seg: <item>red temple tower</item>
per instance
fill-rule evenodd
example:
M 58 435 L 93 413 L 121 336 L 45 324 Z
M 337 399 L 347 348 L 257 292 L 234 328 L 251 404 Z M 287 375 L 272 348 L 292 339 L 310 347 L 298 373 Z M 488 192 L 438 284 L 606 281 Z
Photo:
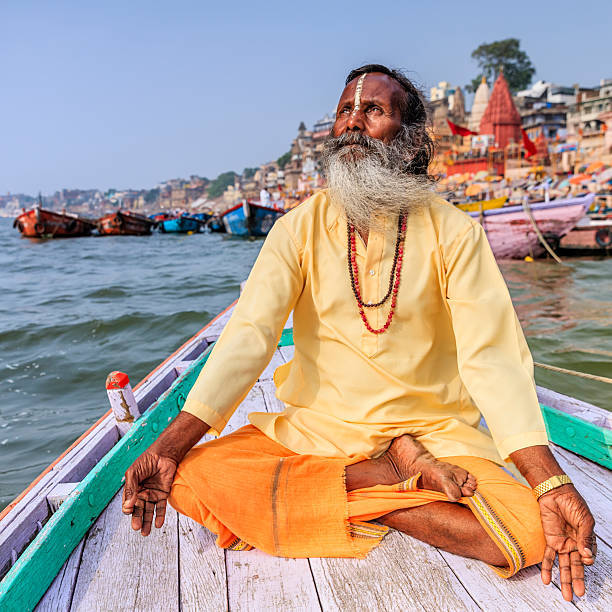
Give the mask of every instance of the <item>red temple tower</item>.
M 513 101 L 507 82 L 504 77 L 501 71 L 493 87 L 492 93 L 485 111 L 480 123 L 480 134 L 490 134 L 494 135 L 496 146 L 503 148 L 512 141 L 518 144 L 521 140 L 521 119 Z

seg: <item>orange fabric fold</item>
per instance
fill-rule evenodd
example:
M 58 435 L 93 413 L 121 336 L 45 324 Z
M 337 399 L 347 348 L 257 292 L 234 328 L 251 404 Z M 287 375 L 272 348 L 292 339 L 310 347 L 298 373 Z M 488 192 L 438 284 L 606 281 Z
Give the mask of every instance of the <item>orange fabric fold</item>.
M 179 466 L 169 500 L 173 507 L 217 534 L 217 543 L 220 547 L 241 550 L 256 548 L 273 555 L 287 557 L 363 557 L 382 540 L 389 528 L 370 522 L 394 510 L 405 509 L 447 499 L 442 493 L 414 488 L 416 479 L 389 486 L 382 485 L 346 492 L 344 481 L 344 468 L 358 460 L 298 455 L 268 438 L 251 424 L 231 434 L 192 449 Z M 468 470 L 478 479 L 478 490 L 475 498 L 462 498 L 459 503 L 467 505 L 503 552 L 508 562 L 508 568 L 494 568 L 504 578 L 527 566 L 541 561 L 544 548 L 538 506 L 530 490 L 489 460 L 473 457 L 450 457 L 445 459 Z

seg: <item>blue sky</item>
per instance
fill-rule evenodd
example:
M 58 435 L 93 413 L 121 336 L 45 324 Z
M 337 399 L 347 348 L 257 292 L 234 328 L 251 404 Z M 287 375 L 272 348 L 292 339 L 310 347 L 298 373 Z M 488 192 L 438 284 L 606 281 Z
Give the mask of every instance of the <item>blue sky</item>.
M 612 1 L 596 0 L 581 5 L 563 0 L 552 2 L 414 2 L 361 2 L 220 2 L 156 1 L 43 2 L 4 0 L 0 1 L 0 192 L 49 193 L 61 188 L 146 188 L 164 179 L 198 174 L 213 177 L 224 170 L 239 170 L 277 157 L 287 150 L 301 120 L 309 125 L 335 106 L 348 69 L 371 61 L 405 69 L 426 89 L 443 79 L 464 86 L 478 71 L 469 54 L 481 43 L 517 36 L 537 69 L 536 77 L 567 84 L 596 85 L 602 77 L 612 77 Z

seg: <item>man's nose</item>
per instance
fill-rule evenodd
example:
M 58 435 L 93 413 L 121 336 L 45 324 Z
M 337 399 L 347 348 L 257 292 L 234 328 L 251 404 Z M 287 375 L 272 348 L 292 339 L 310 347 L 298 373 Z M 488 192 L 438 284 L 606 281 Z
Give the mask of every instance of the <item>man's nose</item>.
M 365 128 L 363 120 L 363 112 L 360 110 L 354 110 L 350 115 L 347 121 L 346 126 L 346 131 L 356 131 L 363 132 Z

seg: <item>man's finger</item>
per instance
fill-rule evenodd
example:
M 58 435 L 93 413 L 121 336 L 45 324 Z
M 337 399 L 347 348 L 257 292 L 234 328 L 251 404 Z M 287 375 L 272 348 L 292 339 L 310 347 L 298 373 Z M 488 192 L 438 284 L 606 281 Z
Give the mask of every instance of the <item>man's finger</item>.
M 133 508 L 131 525 L 133 529 L 137 531 L 142 528 L 142 524 L 144 508 L 144 500 L 137 499 Z
M 129 468 L 125 475 L 125 484 L 123 492 L 122 510 L 124 514 L 132 514 L 137 499 L 138 483 L 133 470 Z
M 546 585 L 550 584 L 552 577 L 552 569 L 556 555 L 556 553 L 550 546 L 546 546 L 542 562 L 541 569 L 541 576 L 542 582 Z
M 594 527 L 594 521 L 589 513 L 588 519 L 581 521 L 578 525 L 577 529 L 576 542 L 578 550 L 583 557 L 593 556 L 593 547 L 596 542 L 593 529 Z
M 155 527 L 160 528 L 163 526 L 166 514 L 167 500 L 162 500 L 157 503 L 156 508 Z
M 146 501 L 144 510 L 142 526 L 141 535 L 147 537 L 150 533 L 154 514 L 155 504 L 149 501 Z
M 582 563 L 580 554 L 577 550 L 570 553 L 570 564 L 572 584 L 573 591 L 577 596 L 581 597 L 585 594 L 584 573 L 584 567 Z
M 573 597 L 572 586 L 572 577 L 570 561 L 570 555 L 567 553 L 559 553 L 558 555 L 560 575 L 561 590 L 563 597 L 566 601 L 572 601 Z
M 449 501 L 453 502 L 457 502 L 461 497 L 461 491 L 460 487 L 456 484 L 449 481 L 448 483 L 444 485 L 444 492 L 449 500 Z

